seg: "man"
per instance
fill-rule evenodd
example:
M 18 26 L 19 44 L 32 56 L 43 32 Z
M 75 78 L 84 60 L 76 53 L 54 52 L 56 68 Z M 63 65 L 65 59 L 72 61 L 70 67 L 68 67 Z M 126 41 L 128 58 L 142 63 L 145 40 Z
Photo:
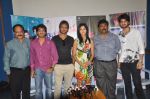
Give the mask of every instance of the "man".
M 116 87 L 117 69 L 117 65 L 116 58 L 118 53 L 120 49 L 120 42 L 118 37 L 114 34 L 109 32 L 108 30 L 109 22 L 104 19 L 103 19 L 98 22 L 98 24 L 99 34 L 94 37 L 95 54 L 94 67 L 94 74 L 96 78 L 96 82 L 99 89 L 103 92 L 106 97 L 106 99 L 116 99 L 115 92 Z
M 12 98 L 10 99 L 21 99 L 21 91 L 22 93 L 22 99 L 30 99 L 30 66 L 29 68 L 30 60 L 29 58 L 30 54 L 30 43 L 29 39 L 25 38 L 24 31 L 24 27 L 22 25 L 18 24 L 17 24 L 13 26 L 14 38 L 15 36 L 15 38 L 7 43 L 5 47 L 4 60 L 4 69 L 5 71 L 9 77 L 10 81 L 10 85 Z
M 121 68 L 123 78 L 125 83 L 125 87 L 127 99 L 133 99 L 132 89 L 131 76 L 135 87 L 135 92 L 137 96 L 138 99 L 145 99 L 145 98 L 141 83 L 141 79 L 140 72 L 143 66 L 143 59 L 144 51 L 144 47 L 141 35 L 139 31 L 135 29 L 133 29 L 129 27 L 130 23 L 130 18 L 127 14 L 123 14 L 118 17 L 119 24 L 122 29 L 122 30 L 119 35 L 119 36 L 121 43 L 121 51 L 119 57 L 120 70 Z
M 36 92 L 36 96 L 35 94 L 36 99 L 43 99 L 42 88 L 43 84 L 43 80 L 44 80 L 45 88 L 46 88 L 45 95 L 46 98 L 44 99 L 51 99 L 52 97 L 51 92 L 52 94 L 52 72 L 54 68 L 54 66 L 57 62 L 58 60 L 58 56 L 55 44 L 53 42 L 46 38 L 47 30 L 46 26 L 42 24 L 41 24 L 36 27 L 36 31 L 38 38 L 32 41 L 31 46 L 31 65 L 32 73 L 32 77 L 35 77 L 35 82 Z
M 67 21 L 64 20 L 60 22 L 59 27 L 59 31 L 60 33 L 52 38 L 53 41 L 55 42 L 57 50 L 58 50 L 58 55 L 59 57 L 58 62 L 55 67 L 54 69 L 55 81 L 55 85 L 54 98 L 56 99 L 60 99 L 61 90 L 63 78 L 64 78 L 64 91 L 65 95 L 67 93 L 67 89 L 69 88 L 71 84 L 71 80 L 74 72 L 74 67 L 72 63 L 72 55 L 71 55 L 74 39 L 71 37 L 67 35 L 68 29 L 69 29 L 69 25 Z

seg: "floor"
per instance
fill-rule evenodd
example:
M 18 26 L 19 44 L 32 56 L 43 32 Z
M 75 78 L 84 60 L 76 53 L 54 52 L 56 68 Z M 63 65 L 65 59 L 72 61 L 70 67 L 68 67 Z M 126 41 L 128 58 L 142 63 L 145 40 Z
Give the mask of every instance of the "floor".
M 10 95 L 10 91 L 9 88 L 6 89 L 2 91 L 1 89 L 0 94 L 0 99 L 11 99 Z M 121 89 L 118 89 L 117 99 L 124 99 L 124 94 L 123 89 L 119 88 Z M 150 99 L 150 86 L 147 86 L 147 87 L 144 91 L 146 98 L 146 99 Z M 34 99 L 34 96 L 32 96 L 31 99 Z M 137 99 L 135 95 L 134 98 L 135 99 Z

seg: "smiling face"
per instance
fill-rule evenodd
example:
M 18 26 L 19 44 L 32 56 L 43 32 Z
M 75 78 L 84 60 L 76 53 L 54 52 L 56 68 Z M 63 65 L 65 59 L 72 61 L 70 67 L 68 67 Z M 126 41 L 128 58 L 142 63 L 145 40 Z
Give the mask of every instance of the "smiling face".
M 124 28 L 128 28 L 130 24 L 129 21 L 128 21 L 125 19 L 121 19 L 119 23 L 120 27 L 124 29 Z
M 24 31 L 22 27 L 18 26 L 17 25 L 14 29 L 14 32 L 15 38 L 20 39 L 24 39 L 25 35 L 24 37 Z
M 46 30 L 43 28 L 39 27 L 37 33 L 38 37 L 41 38 L 45 38 L 46 34 Z
M 108 33 L 108 25 L 105 23 L 103 23 L 99 25 L 99 31 L 101 34 L 105 34 Z

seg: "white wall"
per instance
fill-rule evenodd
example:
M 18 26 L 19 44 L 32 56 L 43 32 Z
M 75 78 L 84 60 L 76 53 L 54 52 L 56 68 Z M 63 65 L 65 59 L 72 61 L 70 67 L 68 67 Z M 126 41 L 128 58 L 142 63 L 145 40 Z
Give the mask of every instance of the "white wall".
M 96 15 L 107 15 L 120 12 L 124 12 L 137 11 L 146 10 L 146 8 L 147 0 L 13 0 L 13 7 L 14 15 L 32 16 L 38 17 L 42 17 L 42 18 L 46 17 L 63 16 L 79 16 Z

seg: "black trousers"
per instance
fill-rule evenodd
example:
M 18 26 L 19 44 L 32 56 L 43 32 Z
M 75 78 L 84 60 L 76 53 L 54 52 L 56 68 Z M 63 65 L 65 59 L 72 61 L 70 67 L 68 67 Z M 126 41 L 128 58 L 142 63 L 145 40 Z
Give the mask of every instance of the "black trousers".
M 133 63 L 121 63 L 121 67 L 120 68 L 122 72 L 122 74 L 125 84 L 125 88 L 127 99 L 133 99 L 132 86 L 131 79 L 132 81 L 133 79 L 133 83 L 135 87 L 135 91 L 137 98 L 138 99 L 145 99 L 145 97 L 142 87 L 141 82 L 141 78 L 140 74 L 141 70 L 137 69 L 136 70 L 137 61 Z M 131 78 L 132 75 L 132 79 Z
M 22 99 L 30 99 L 30 76 L 31 78 L 30 73 L 30 67 L 28 67 L 24 69 L 12 68 L 10 68 L 11 72 L 10 77 L 10 85 L 12 98 L 10 99 L 21 99 L 21 91 L 22 93 Z

